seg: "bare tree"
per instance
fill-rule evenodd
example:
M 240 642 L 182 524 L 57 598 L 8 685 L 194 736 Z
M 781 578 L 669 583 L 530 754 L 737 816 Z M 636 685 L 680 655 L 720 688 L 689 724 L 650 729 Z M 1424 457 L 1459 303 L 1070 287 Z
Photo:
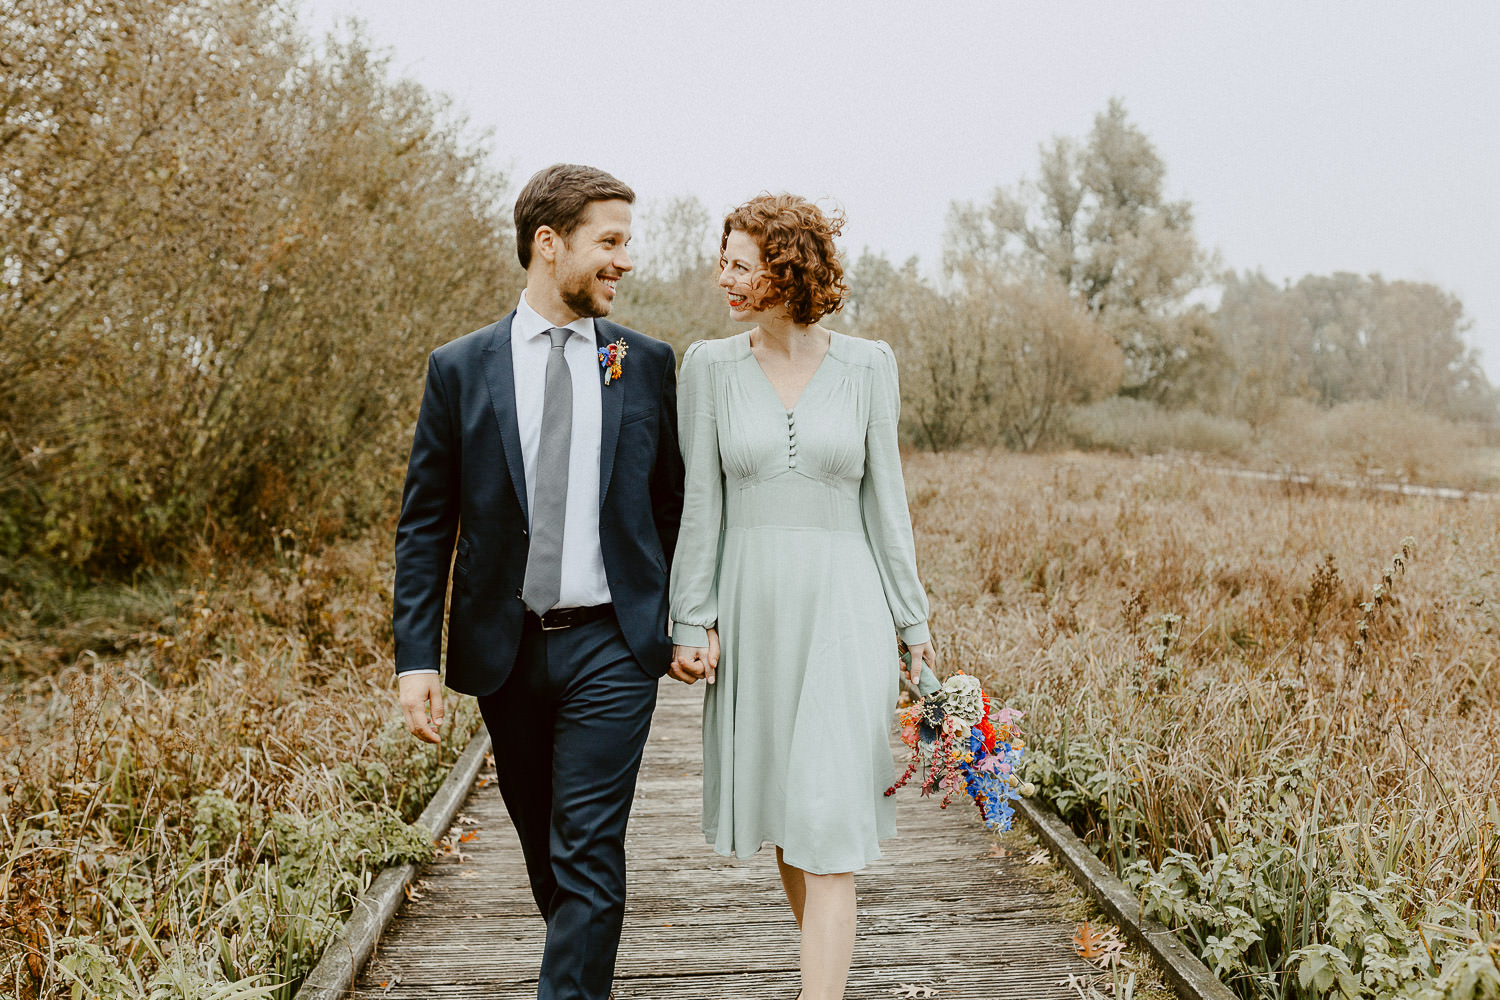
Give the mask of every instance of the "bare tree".
M 717 286 L 719 225 L 695 196 L 676 198 L 644 210 L 638 227 L 643 236 L 632 244 L 633 251 L 639 243 L 638 269 L 622 282 L 616 312 L 621 321 L 674 346 L 679 356 L 695 340 L 725 336 L 743 328 L 729 319 L 725 297 Z
M 1274 411 L 1278 398 L 1306 398 L 1327 407 L 1360 400 L 1387 400 L 1450 419 L 1489 422 L 1496 420 L 1497 398 L 1464 336 L 1470 325 L 1459 300 L 1432 284 L 1339 273 L 1326 276 L 1309 276 L 1282 288 L 1257 275 L 1225 275 L 1215 326 L 1230 364 L 1225 406 L 1256 424 Z
M 1165 166 L 1147 137 L 1130 119 L 1118 98 L 1097 116 L 1086 142 L 1059 137 L 1041 148 L 1038 177 L 1012 189 L 998 188 L 987 207 L 956 203 L 950 213 L 950 239 L 945 260 L 950 268 L 979 262 L 994 267 L 1047 275 L 1056 280 L 1110 331 L 1125 357 L 1123 392 L 1160 399 L 1190 394 L 1186 381 L 1214 345 L 1206 314 L 1188 299 L 1204 283 L 1206 259 L 1193 234 L 1191 205 L 1165 199 Z

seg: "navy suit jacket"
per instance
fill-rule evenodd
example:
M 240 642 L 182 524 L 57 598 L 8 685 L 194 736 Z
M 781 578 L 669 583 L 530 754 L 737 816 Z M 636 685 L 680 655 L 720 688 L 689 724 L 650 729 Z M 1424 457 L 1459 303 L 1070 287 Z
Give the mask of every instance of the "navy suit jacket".
M 451 563 L 452 589 L 448 614 L 447 685 L 463 693 L 484 697 L 501 687 L 515 663 L 525 609 L 520 597 L 528 550 L 527 493 L 516 412 L 510 335 L 513 312 L 500 321 L 440 347 L 431 354 L 406 477 L 397 532 L 393 617 L 396 671 L 438 667 Z M 656 676 L 666 673 L 672 649 L 667 632 L 668 572 L 677 538 L 683 498 L 683 467 L 677 436 L 675 358 L 671 346 L 603 319 L 594 322 L 599 347 L 623 338 L 628 346 L 620 378 L 601 388 L 600 541 L 608 587 L 626 643 L 643 669 Z

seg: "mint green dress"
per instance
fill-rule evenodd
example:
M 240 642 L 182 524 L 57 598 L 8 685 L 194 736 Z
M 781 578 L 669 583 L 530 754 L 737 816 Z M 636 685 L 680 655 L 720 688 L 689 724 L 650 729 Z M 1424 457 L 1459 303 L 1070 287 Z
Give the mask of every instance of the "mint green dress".
M 672 634 L 677 645 L 706 646 L 705 627 L 717 625 L 722 649 L 716 683 L 705 691 L 703 833 L 718 853 L 748 857 L 768 843 L 782 847 L 787 864 L 819 874 L 854 871 L 881 857 L 878 840 L 895 835 L 894 801 L 883 794 L 896 777 L 889 741 L 898 686 L 895 634 L 912 643 L 927 641 L 927 599 L 918 577 L 897 441 L 899 394 L 895 361 L 888 345 L 834 333 L 828 352 L 792 411 L 786 410 L 750 349 L 748 334 L 694 344 L 686 351 L 679 379 L 679 429 L 686 468 L 685 506 L 671 577 Z

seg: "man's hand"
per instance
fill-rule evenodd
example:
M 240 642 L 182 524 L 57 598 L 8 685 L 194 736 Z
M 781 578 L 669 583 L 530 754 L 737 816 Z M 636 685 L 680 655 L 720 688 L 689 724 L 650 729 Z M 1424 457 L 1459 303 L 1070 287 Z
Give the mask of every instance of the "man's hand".
M 699 654 L 706 654 L 707 650 L 702 648 L 674 645 L 672 658 L 668 672 L 674 679 L 690 685 L 705 676 L 705 669 L 702 664 Z
M 720 655 L 720 646 L 716 630 L 710 627 L 707 631 L 709 645 L 705 647 L 674 646 L 673 660 L 669 669 L 670 675 L 676 679 L 690 685 L 700 679 L 706 679 L 709 684 L 714 684 L 716 676 L 716 670 Z
M 920 682 L 922 666 L 926 664 L 936 676 L 937 672 L 937 655 L 933 644 L 929 641 L 907 647 L 911 655 L 907 676 L 914 685 Z M 898 659 L 898 669 L 902 665 Z
M 435 673 L 406 673 L 399 677 L 400 704 L 408 730 L 419 739 L 431 743 L 439 743 L 441 738 L 438 731 L 444 722 L 441 676 Z M 428 712 L 430 702 L 431 719 Z

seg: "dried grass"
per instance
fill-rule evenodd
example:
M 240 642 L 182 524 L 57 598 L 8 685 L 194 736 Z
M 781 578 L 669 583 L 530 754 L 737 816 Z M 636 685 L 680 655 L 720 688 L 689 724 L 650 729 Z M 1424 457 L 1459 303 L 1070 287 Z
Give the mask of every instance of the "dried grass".
M 1493 501 L 1462 502 L 1238 480 L 1185 464 L 1073 455 L 1042 457 L 973 453 L 907 456 L 917 542 L 947 668 L 975 672 L 1006 702 L 1027 709 L 1034 773 L 1046 796 L 1117 869 L 1159 870 L 1179 852 L 1202 860 L 1247 847 L 1310 860 L 1282 866 L 1294 908 L 1312 880 L 1327 890 L 1396 883 L 1403 919 L 1414 923 L 1442 902 L 1484 915 L 1491 936 L 1500 922 L 1500 682 L 1500 518 Z M 1292 951 L 1324 940 L 1320 914 L 1285 914 L 1276 946 L 1261 945 L 1276 975 Z
M 11 673 L 0 735 L 0 994 L 41 998 L 68 994 L 144 996 L 170 981 L 193 995 L 213 984 L 240 984 L 236 997 L 273 984 L 284 998 L 317 958 L 358 892 L 384 863 L 430 853 L 430 835 L 407 826 L 422 809 L 477 722 L 471 701 L 459 705 L 441 751 L 412 741 L 397 721 L 389 646 L 390 563 L 383 535 L 308 556 L 286 547 L 270 570 L 229 573 L 180 594 L 173 615 L 132 636 L 127 650 L 106 660 L 88 652 L 55 673 Z

